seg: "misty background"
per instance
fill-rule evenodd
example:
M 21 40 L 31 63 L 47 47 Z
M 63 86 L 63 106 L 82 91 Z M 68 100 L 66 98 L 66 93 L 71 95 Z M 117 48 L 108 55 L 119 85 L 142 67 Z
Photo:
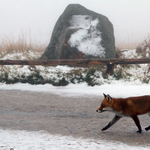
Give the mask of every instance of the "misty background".
M 78 3 L 91 10 L 106 16 L 110 20 L 113 25 L 114 29 L 114 33 L 116 42 L 116 46 L 120 48 L 135 48 L 138 44 L 142 43 L 145 38 L 149 35 L 150 31 L 150 0 L 87 0 L 30 0 L 0 0 L 0 39 L 6 38 L 12 38 L 16 39 L 20 36 L 24 36 L 28 39 L 38 42 L 40 44 L 45 44 L 46 47 L 50 40 L 51 35 L 56 22 L 67 6 L 68 5 L 74 3 Z

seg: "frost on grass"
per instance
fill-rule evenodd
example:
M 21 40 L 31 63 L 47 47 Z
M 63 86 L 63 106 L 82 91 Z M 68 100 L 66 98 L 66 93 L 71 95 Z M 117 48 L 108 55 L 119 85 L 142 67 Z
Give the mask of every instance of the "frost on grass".
M 33 50 L 19 51 L 13 50 L 15 51 L 12 51 L 8 53 L 7 51 L 5 52 L 1 52 L 0 55 L 0 60 L 35 60 L 41 57 L 42 53 L 43 52 L 38 52 Z
M 93 20 L 92 16 L 84 15 L 73 15 L 71 20 L 70 21 L 70 25 L 72 26 L 68 27 L 72 29 L 77 29 L 77 31 L 71 35 L 70 39 L 68 41 L 71 47 L 75 47 L 80 51 L 86 54 L 86 55 L 90 55 L 102 57 L 104 58 L 105 56 L 105 49 L 102 47 L 101 42 L 102 38 L 101 37 L 101 32 L 97 30 L 97 26 L 99 22 L 99 19 L 97 18 Z

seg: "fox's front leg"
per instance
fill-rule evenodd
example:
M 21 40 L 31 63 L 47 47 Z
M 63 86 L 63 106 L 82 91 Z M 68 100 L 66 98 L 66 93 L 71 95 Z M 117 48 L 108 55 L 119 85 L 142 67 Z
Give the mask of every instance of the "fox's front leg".
M 119 116 L 115 115 L 115 117 L 111 120 L 113 121 L 110 121 L 108 125 L 105 127 L 101 129 L 103 131 L 108 129 L 109 128 L 118 121 L 121 117 L 122 116 Z

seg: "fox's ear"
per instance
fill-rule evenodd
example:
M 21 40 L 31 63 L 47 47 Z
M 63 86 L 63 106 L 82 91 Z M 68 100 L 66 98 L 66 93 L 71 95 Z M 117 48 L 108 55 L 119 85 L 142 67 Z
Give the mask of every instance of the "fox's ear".
M 103 93 L 105 99 L 107 97 L 106 94 Z
M 109 103 L 112 99 L 112 97 L 108 94 L 106 98 Z

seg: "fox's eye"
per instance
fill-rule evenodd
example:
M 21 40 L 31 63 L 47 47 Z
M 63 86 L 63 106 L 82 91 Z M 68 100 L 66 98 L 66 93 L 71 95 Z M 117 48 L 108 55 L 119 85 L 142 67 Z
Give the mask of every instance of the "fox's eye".
M 102 107 L 105 107 L 105 105 L 102 105 Z

